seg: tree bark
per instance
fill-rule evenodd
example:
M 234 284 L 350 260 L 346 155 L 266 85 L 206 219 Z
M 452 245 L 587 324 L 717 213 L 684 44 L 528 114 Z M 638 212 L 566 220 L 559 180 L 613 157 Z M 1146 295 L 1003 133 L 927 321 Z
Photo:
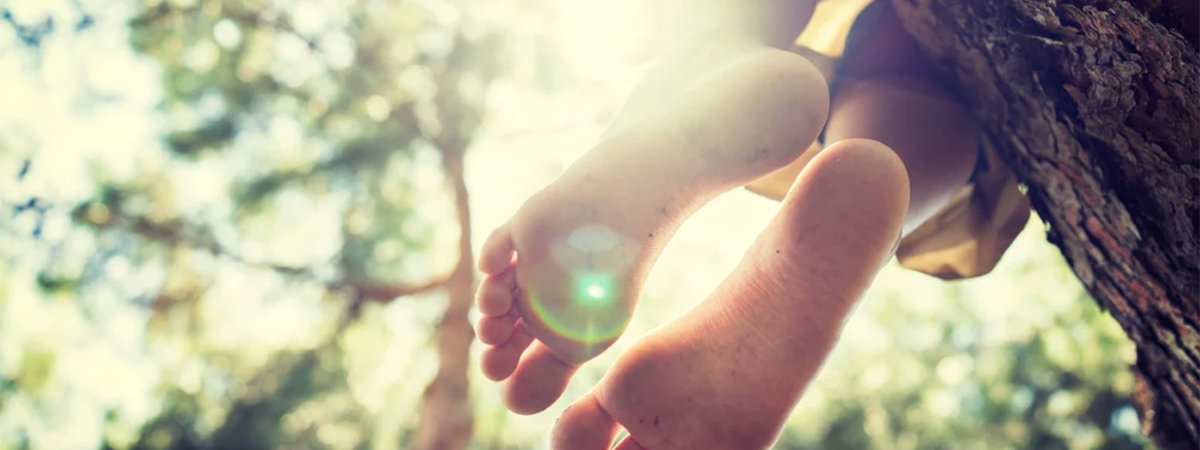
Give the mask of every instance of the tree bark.
M 1164 3 L 1158 0 L 937 0 L 893 0 L 898 12 L 925 52 L 958 81 L 965 97 L 1000 154 L 1028 189 L 1030 202 L 1049 227 L 1049 240 L 1060 248 L 1070 266 L 1100 306 L 1110 312 L 1136 344 L 1138 386 L 1134 396 L 1146 431 L 1163 449 L 1200 449 L 1200 218 L 1200 63 L 1194 43 L 1196 18 L 1174 17 L 1171 30 L 1151 18 Z M 1166 7 L 1195 12 L 1195 4 L 1166 0 Z

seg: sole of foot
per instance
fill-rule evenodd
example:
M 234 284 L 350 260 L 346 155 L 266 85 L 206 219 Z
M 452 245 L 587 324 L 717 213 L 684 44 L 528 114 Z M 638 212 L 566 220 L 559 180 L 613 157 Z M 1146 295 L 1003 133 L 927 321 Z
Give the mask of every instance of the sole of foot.
M 479 268 L 485 275 L 476 300 L 483 317 L 477 325 L 478 337 L 486 346 L 480 366 L 488 378 L 502 382 L 501 397 L 511 411 L 521 414 L 539 413 L 560 397 L 576 368 L 609 347 L 625 330 L 650 268 L 678 226 L 699 207 L 715 197 L 786 165 L 808 148 L 824 125 L 830 99 L 823 77 L 806 59 L 783 51 L 762 48 L 724 57 L 709 70 L 678 79 L 651 76 L 657 84 L 638 87 L 626 108 L 645 107 L 608 134 L 555 181 L 530 198 L 508 222 L 491 233 L 480 253 Z M 657 90 L 653 108 L 636 96 Z M 694 58 L 714 58 L 709 52 L 699 52 Z
M 834 345 L 846 318 L 895 249 L 908 205 L 909 185 L 904 165 L 888 147 L 874 141 L 856 139 L 837 143 L 816 156 L 804 170 L 783 203 L 779 214 L 761 235 L 733 273 L 708 298 L 689 313 L 637 341 L 619 359 L 595 388 L 569 407 L 558 420 L 552 436 L 553 450 L 608 450 L 621 427 L 630 433 L 616 449 L 671 449 L 754 450 L 771 448 L 800 397 Z

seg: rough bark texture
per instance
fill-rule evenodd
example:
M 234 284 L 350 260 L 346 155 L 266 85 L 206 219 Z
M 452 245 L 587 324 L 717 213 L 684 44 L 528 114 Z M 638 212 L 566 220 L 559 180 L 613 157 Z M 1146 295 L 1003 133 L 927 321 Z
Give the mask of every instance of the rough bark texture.
M 893 0 L 904 22 L 930 56 L 955 77 L 988 135 L 1027 188 L 1033 207 L 1048 224 L 1050 241 L 1057 245 L 1095 300 L 1114 316 L 1138 347 L 1136 398 L 1146 431 L 1165 449 L 1200 449 L 1200 218 L 1200 62 L 1195 45 L 1179 33 L 1195 36 L 1194 18 L 1176 17 L 1171 29 L 1151 19 L 1162 1 L 1066 0 Z M 1195 5 L 1168 1 L 1165 5 L 1195 12 Z

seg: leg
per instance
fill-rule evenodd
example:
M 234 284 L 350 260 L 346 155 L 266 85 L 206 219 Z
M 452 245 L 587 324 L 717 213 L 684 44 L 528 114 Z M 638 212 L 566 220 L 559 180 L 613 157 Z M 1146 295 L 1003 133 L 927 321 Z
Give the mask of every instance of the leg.
M 909 209 L 904 228 L 906 234 L 919 226 L 952 199 L 967 182 L 974 166 L 978 150 L 978 136 L 968 112 L 926 80 L 907 76 L 892 76 L 849 83 L 842 88 L 835 99 L 826 136 L 832 142 L 853 138 L 867 138 L 885 143 L 900 156 L 913 182 Z
M 805 168 L 774 219 L 735 270 L 708 299 L 686 315 L 644 337 L 624 353 L 596 388 L 571 406 L 560 419 L 552 437 L 553 449 L 607 450 L 619 425 L 630 432 L 630 437 L 617 448 L 744 450 L 766 449 L 772 445 L 795 404 L 833 346 L 846 316 L 891 254 L 907 210 L 908 182 L 903 166 L 892 150 L 872 140 L 845 140 L 822 152 Z
M 903 27 L 888 3 L 879 7 L 879 15 L 842 67 L 837 89 L 833 96 L 830 118 L 825 134 L 825 142 L 837 142 L 844 139 L 861 138 L 876 140 L 893 149 L 904 163 L 912 183 L 910 205 L 904 228 L 905 234 L 912 231 L 948 203 L 968 181 L 978 156 L 979 135 L 971 115 L 933 73 L 914 40 Z
M 655 73 L 636 92 L 607 135 L 557 180 L 526 202 L 511 220 L 491 234 L 480 255 L 480 270 L 490 276 L 482 283 L 477 302 L 484 316 L 476 327 L 482 343 L 493 346 L 485 350 L 480 367 L 489 378 L 503 380 L 502 397 L 512 411 L 525 414 L 541 411 L 559 397 L 577 367 L 611 345 L 626 327 L 647 271 L 679 224 L 708 200 L 790 163 L 818 134 L 828 110 L 827 87 L 818 71 L 801 57 L 775 49 L 736 50 L 724 47 L 692 55 L 713 62 L 707 70 Z M 689 65 L 684 60 L 663 70 Z

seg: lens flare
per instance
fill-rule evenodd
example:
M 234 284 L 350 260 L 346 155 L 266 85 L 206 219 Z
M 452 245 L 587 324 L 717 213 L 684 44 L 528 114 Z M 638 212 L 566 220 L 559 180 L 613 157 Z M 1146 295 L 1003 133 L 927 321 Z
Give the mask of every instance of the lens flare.
M 575 277 L 576 288 L 571 298 L 565 303 L 556 303 L 559 307 L 548 306 L 544 298 L 534 292 L 529 293 L 529 303 L 536 318 L 557 335 L 582 343 L 595 343 L 610 340 L 619 336 L 628 324 L 629 315 L 621 310 L 621 306 L 616 301 L 614 282 L 611 276 L 594 273 L 586 273 Z
M 572 299 L 576 305 L 585 308 L 610 307 L 614 299 L 609 295 L 613 290 L 614 281 L 612 276 L 598 273 L 584 272 L 575 277 L 575 298 Z
M 602 299 L 605 294 L 605 290 L 601 287 L 593 285 L 594 286 L 589 286 L 587 292 L 587 296 L 593 299 Z
M 628 324 L 630 314 L 621 298 L 622 291 L 619 285 L 620 275 L 629 269 L 637 252 L 637 242 L 619 234 L 609 227 L 598 224 L 584 224 L 551 246 L 553 260 L 567 276 L 566 292 L 556 293 L 527 291 L 531 311 L 537 320 L 557 335 L 582 343 L 597 343 L 618 337 Z

